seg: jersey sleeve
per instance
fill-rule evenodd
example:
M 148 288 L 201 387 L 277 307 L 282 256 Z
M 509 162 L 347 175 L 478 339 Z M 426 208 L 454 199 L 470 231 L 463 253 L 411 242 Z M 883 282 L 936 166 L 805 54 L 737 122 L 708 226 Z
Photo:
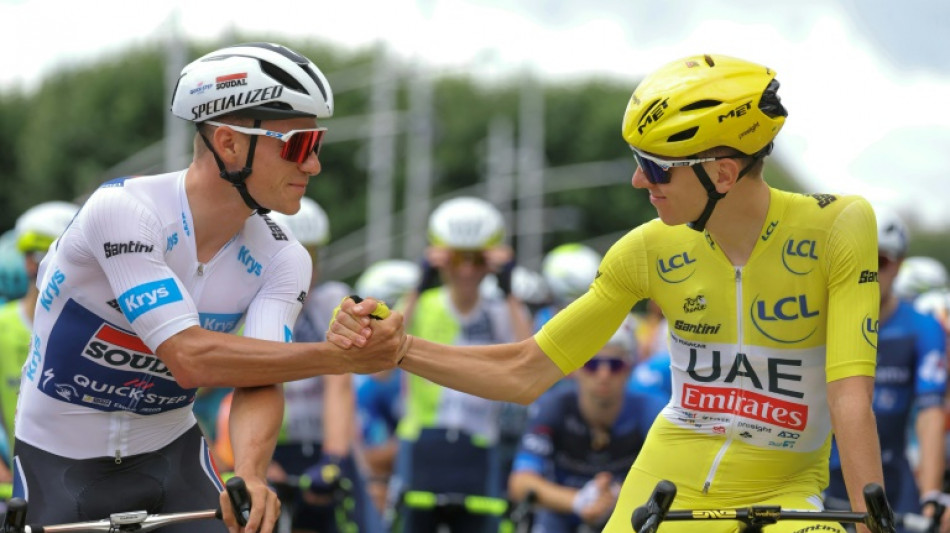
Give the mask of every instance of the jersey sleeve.
M 248 337 L 275 341 L 292 342 L 294 324 L 305 300 L 311 277 L 312 263 L 309 255 L 304 247 L 300 245 L 286 246 L 279 252 L 263 274 L 265 281 L 259 292 L 251 302 L 246 315 L 244 335 Z
M 852 376 L 875 376 L 880 291 L 877 279 L 877 241 L 876 222 L 872 208 L 864 198 L 853 198 L 848 205 L 843 206 L 832 224 L 828 240 L 828 307 L 826 376 L 829 382 Z
M 164 256 L 166 241 L 159 218 L 149 207 L 134 197 L 121 193 L 122 189 L 101 189 L 87 201 L 78 218 L 88 247 L 85 251 L 93 257 L 105 274 L 117 300 L 117 304 L 135 332 L 153 352 L 164 341 L 179 331 L 199 324 L 197 310 L 189 294 L 166 262 Z
M 917 363 L 915 389 L 915 405 L 917 409 L 923 409 L 942 406 L 946 388 L 946 337 L 942 327 L 936 319 L 929 315 L 920 314 L 916 317 L 919 324 L 916 345 Z
M 565 375 L 577 369 L 601 348 L 617 330 L 636 302 L 648 296 L 648 280 L 644 239 L 641 227 L 630 232 L 608 250 L 588 291 L 549 320 L 535 336 L 535 340 L 548 357 L 556 364 Z

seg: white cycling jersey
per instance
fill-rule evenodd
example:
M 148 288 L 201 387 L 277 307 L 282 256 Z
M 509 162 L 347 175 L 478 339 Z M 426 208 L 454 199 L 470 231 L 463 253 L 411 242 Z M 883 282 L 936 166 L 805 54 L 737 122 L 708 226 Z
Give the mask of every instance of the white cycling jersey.
M 154 176 L 114 180 L 103 185 L 90 198 L 42 262 L 37 284 L 40 291 L 31 350 L 24 368 L 16 421 L 16 438 L 57 455 L 77 459 L 108 456 L 122 457 L 161 449 L 196 423 L 191 408 L 197 389 L 183 389 L 155 353 L 156 348 L 174 334 L 194 325 L 221 332 L 236 332 L 243 322 L 245 337 L 291 342 L 292 328 L 310 283 L 310 256 L 285 229 L 265 216 L 250 216 L 243 227 L 207 264 L 197 260 L 193 218 L 185 191 L 185 171 Z

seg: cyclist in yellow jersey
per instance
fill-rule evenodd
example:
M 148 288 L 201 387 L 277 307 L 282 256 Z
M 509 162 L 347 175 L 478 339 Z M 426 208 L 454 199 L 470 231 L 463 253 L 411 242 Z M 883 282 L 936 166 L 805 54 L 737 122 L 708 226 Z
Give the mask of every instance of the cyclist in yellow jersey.
M 868 482 L 882 483 L 880 451 L 871 407 L 878 309 L 876 222 L 870 205 L 858 196 L 792 194 L 771 188 L 762 179 L 763 162 L 787 114 L 777 94 L 775 72 L 763 66 L 724 56 L 699 55 L 671 62 L 643 80 L 630 99 L 623 121 L 623 135 L 638 163 L 632 185 L 647 190 L 660 218 L 632 230 L 608 251 L 588 292 L 557 315 L 532 338 L 516 344 L 475 347 L 445 347 L 410 336 L 401 368 L 447 386 L 495 399 L 529 402 L 567 373 L 578 368 L 605 343 L 635 302 L 648 297 L 656 301 L 669 321 L 673 395 L 653 425 L 642 450 L 626 479 L 606 532 L 631 532 L 631 511 L 645 502 L 658 480 L 667 479 L 679 486 L 673 508 L 719 508 L 771 503 L 794 509 L 820 509 L 820 493 L 828 481 L 828 453 L 832 429 L 841 448 L 844 474 L 853 509 L 864 510 L 862 489 Z M 367 317 L 376 302 L 344 302 L 329 340 L 342 346 L 372 343 Z M 769 532 L 841 530 L 840 526 L 799 520 L 770 526 Z M 668 523 L 660 531 L 732 531 L 735 524 Z

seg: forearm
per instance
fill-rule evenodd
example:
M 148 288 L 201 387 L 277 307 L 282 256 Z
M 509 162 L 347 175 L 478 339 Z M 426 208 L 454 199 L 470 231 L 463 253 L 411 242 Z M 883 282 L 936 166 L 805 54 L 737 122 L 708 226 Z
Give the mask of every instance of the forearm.
M 344 456 L 350 453 L 354 433 L 355 407 L 355 401 L 351 378 L 350 374 L 325 376 L 323 424 L 324 428 L 324 436 L 322 447 L 324 453 L 340 456 Z
M 876 422 L 871 405 L 871 399 L 873 392 L 873 378 L 861 376 L 847 378 L 829 383 L 829 407 L 842 464 L 844 478 L 852 508 L 857 511 L 865 511 L 866 507 L 863 495 L 863 488 L 870 483 L 876 483 L 883 486 L 883 476 L 879 442 L 876 426 Z
M 509 479 L 509 496 L 516 501 L 522 501 L 531 491 L 535 494 L 537 503 L 541 506 L 558 513 L 573 513 L 573 502 L 578 489 L 576 489 L 560 485 L 546 479 L 534 472 L 526 471 L 513 472 Z
M 945 462 L 944 455 L 944 416 L 942 407 L 932 407 L 919 412 L 916 423 L 916 430 L 918 439 L 919 453 L 918 475 L 917 476 L 919 492 L 923 495 L 932 491 L 940 491 L 942 487 Z
M 469 346 L 450 346 L 434 343 L 412 336 L 410 347 L 400 365 L 403 369 L 446 387 L 489 399 L 528 404 L 564 376 L 560 370 L 541 350 L 532 337 L 518 343 L 493 345 Z
M 273 385 L 264 387 L 235 389 L 229 418 L 230 434 L 234 457 L 234 473 L 240 476 L 265 479 L 267 467 L 272 458 L 282 422 L 284 402 L 281 386 Z
M 395 358 L 399 344 L 394 331 L 402 326 L 373 326 L 374 343 L 370 348 L 345 350 L 328 342 L 312 343 L 288 343 L 263 340 L 209 331 L 196 326 L 179 332 L 162 343 L 156 352 L 183 388 L 205 387 L 255 387 L 293 381 L 318 375 L 339 374 L 347 372 L 372 372 L 390 366 L 385 360 Z

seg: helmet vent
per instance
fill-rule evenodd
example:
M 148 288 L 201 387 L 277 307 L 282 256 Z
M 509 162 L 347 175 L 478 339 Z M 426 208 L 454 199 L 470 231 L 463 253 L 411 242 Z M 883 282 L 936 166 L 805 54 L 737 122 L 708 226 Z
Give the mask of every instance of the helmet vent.
M 677 142 L 686 140 L 690 139 L 694 137 L 698 130 L 698 126 L 694 126 L 694 127 L 684 130 L 668 137 L 667 142 Z
M 706 100 L 701 100 L 688 104 L 680 109 L 682 111 L 691 111 L 713 107 L 719 106 L 723 103 L 719 100 L 705 99 Z
M 305 94 L 307 94 L 306 89 L 294 78 L 282 69 L 271 63 L 265 61 L 261 61 L 261 69 L 269 76 L 273 78 L 286 87 L 298 92 Z
M 706 63 L 709 67 L 714 67 L 715 63 L 713 59 L 710 55 L 707 54 L 703 56 Z
M 759 109 L 770 118 L 780 117 L 786 117 L 788 114 L 786 109 L 781 103 L 780 98 L 777 93 L 780 84 L 776 79 L 772 79 L 764 91 L 758 105 Z

